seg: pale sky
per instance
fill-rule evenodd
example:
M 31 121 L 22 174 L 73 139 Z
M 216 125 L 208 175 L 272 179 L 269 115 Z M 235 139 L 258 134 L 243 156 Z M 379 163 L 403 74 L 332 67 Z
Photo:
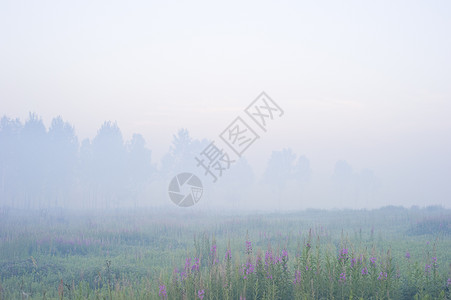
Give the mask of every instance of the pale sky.
M 1 1 L 0 6 L 0 114 L 25 120 L 30 111 L 40 115 L 48 127 L 52 118 L 59 115 L 75 126 L 79 139 L 92 138 L 104 120 L 117 121 L 126 140 L 135 132 L 143 134 L 156 162 L 168 149 L 173 134 L 180 128 L 187 128 L 193 137 L 213 139 L 261 92 L 266 91 L 286 112 L 245 155 L 257 172 L 261 172 L 272 150 L 290 147 L 296 154 L 307 156 L 314 171 L 320 176 L 329 177 L 337 160 L 344 159 L 357 171 L 369 167 L 384 183 L 384 189 L 392 204 L 439 204 L 451 206 L 451 74 L 451 1 L 270 1 L 135 1 Z

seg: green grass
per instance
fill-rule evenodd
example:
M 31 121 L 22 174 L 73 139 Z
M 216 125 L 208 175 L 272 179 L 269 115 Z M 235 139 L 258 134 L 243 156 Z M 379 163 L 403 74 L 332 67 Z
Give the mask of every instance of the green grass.
M 199 299 L 199 291 L 204 291 L 204 299 L 372 299 L 451 299 L 450 287 L 447 283 L 450 276 L 451 250 L 451 211 L 439 208 L 417 209 L 388 208 L 369 211 L 330 211 L 310 210 L 287 214 L 235 214 L 200 212 L 193 210 L 156 211 L 148 210 L 94 213 L 90 212 L 36 212 L 12 211 L 2 213 L 0 220 L 0 299 L 38 299 L 161 299 L 160 288 L 164 286 L 168 299 Z M 252 250 L 247 252 L 246 241 L 251 242 Z M 199 270 L 191 265 L 199 258 Z M 190 269 L 185 267 L 187 258 L 191 259 Z M 371 264 L 370 257 L 376 257 L 376 264 Z M 224 258 L 230 248 L 231 259 Z M 346 248 L 348 254 L 339 254 Z M 410 258 L 406 258 L 406 252 L 410 252 Z

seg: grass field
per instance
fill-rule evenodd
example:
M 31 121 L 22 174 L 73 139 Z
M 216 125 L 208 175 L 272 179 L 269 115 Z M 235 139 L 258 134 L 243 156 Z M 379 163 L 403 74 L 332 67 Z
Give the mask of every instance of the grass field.
M 451 211 L 436 207 L 407 209 L 395 207 L 386 207 L 381 209 L 368 211 L 339 210 L 335 211 L 308 210 L 295 213 L 257 213 L 241 214 L 186 210 L 155 210 L 92 212 L 42 211 L 36 212 L 3 209 L 0 213 L 0 299 L 325 299 L 451 299 Z

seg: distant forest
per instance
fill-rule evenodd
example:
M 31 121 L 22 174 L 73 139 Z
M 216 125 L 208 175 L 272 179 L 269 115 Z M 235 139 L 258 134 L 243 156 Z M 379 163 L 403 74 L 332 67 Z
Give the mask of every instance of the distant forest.
M 0 123 L 0 206 L 31 209 L 54 207 L 107 208 L 122 206 L 146 206 L 171 204 L 166 195 L 168 181 L 179 172 L 192 170 L 196 163 L 194 158 L 210 143 L 206 140 L 197 140 L 190 137 L 188 130 L 182 129 L 175 134 L 168 151 L 159 163 L 152 162 L 151 149 L 146 148 L 146 142 L 142 135 L 134 134 L 130 140 L 125 141 L 116 122 L 104 122 L 92 140 L 85 139 L 80 142 L 72 125 L 58 116 L 53 119 L 49 128 L 45 127 L 42 120 L 38 115 L 31 113 L 25 122 L 3 116 Z M 278 195 L 286 195 L 289 202 L 297 198 L 308 197 L 309 184 L 313 175 L 308 158 L 294 154 L 289 148 L 278 151 L 274 151 L 267 161 L 266 170 L 261 178 L 256 179 L 253 170 L 244 157 L 237 161 L 211 192 L 218 197 L 218 203 L 231 204 L 255 192 L 255 185 L 266 188 L 261 194 L 254 194 L 254 197 L 265 197 L 275 190 Z M 364 170 L 358 174 L 354 173 L 350 165 L 345 161 L 337 161 L 331 179 L 339 188 L 332 193 L 337 197 L 343 197 L 359 199 L 367 198 L 374 193 L 377 187 L 377 181 L 371 170 Z M 204 174 L 200 168 L 197 173 Z

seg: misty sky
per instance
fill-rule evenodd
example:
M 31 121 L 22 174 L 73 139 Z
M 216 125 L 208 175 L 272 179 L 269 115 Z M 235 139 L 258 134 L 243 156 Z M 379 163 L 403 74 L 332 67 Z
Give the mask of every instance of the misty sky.
M 451 1 L 349 1 L 345 3 L 330 1 L 227 1 L 220 3 L 213 1 L 137 1 L 133 2 L 111 1 L 1 1 L 0 6 L 0 114 L 25 120 L 30 111 L 41 115 L 47 127 L 52 118 L 59 115 L 75 126 L 78 138 L 93 138 L 104 120 L 117 121 L 126 140 L 135 132 L 143 134 L 156 162 L 163 156 L 178 129 L 187 128 L 193 137 L 213 139 L 262 91 L 266 91 L 285 111 L 285 115 L 271 125 L 269 131 L 246 152 L 246 157 L 256 171 L 261 173 L 272 151 L 290 147 L 295 153 L 308 157 L 316 178 L 330 178 L 337 160 L 346 160 L 357 173 L 366 168 L 372 170 L 382 183 L 383 205 L 441 204 L 450 207 L 451 200 Z

